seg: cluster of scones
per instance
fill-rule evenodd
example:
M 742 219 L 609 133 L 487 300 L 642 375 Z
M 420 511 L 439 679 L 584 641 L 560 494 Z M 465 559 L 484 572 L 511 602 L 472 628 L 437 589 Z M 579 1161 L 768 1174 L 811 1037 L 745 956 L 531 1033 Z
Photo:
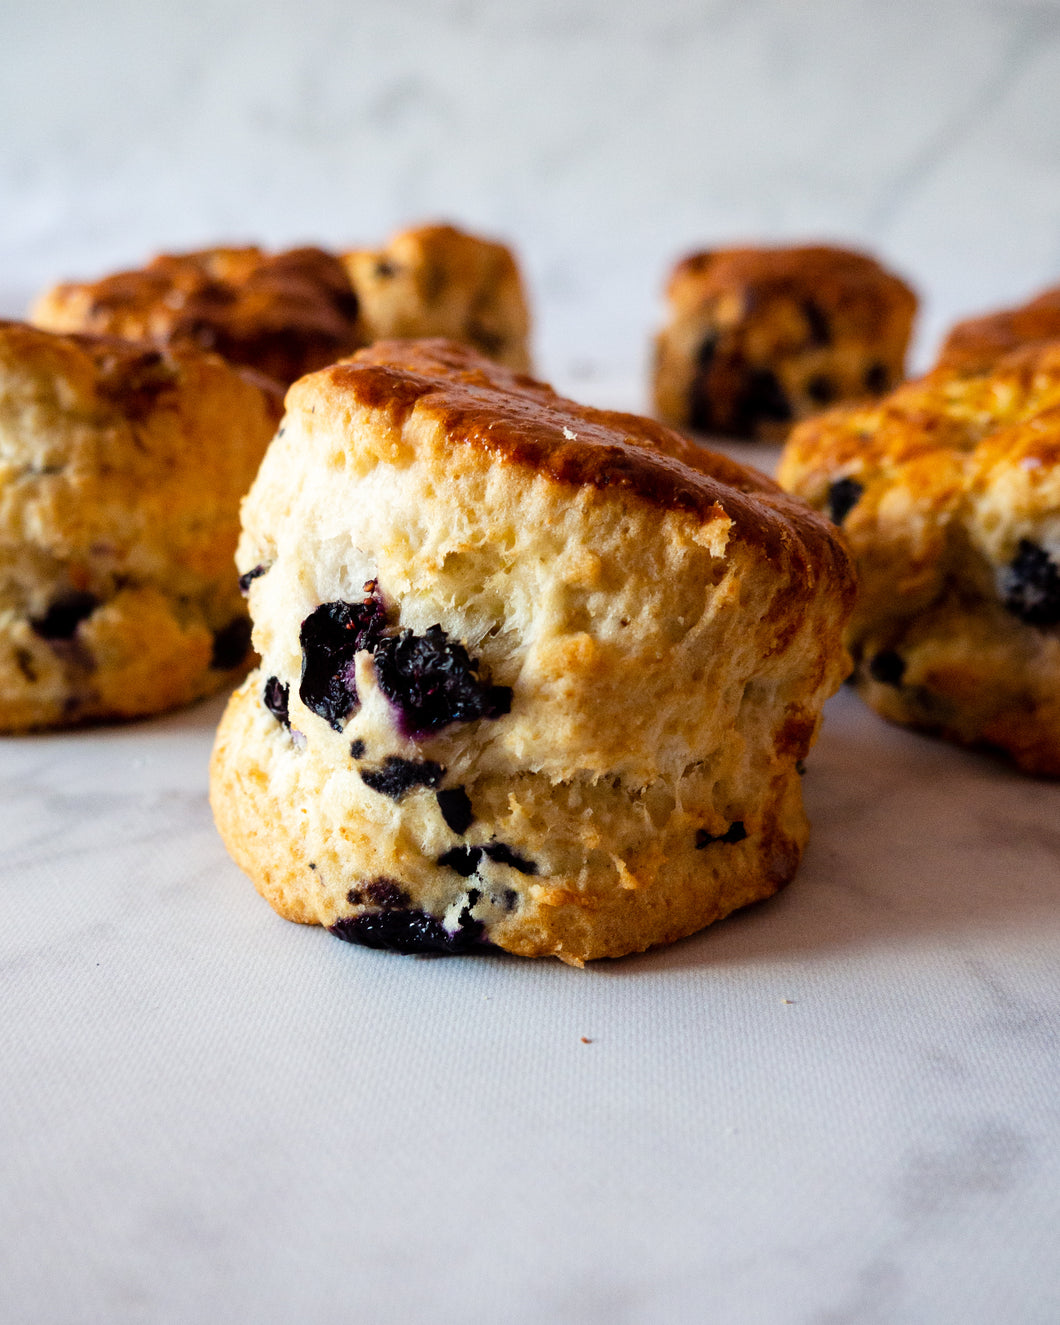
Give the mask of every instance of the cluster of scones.
M 443 225 L 406 231 L 377 251 L 219 249 L 157 258 L 143 269 L 47 290 L 24 323 L 0 323 L 0 729 L 13 732 L 154 714 L 234 684 L 210 766 L 213 813 L 231 854 L 279 913 L 364 945 L 406 952 L 508 951 L 580 964 L 682 937 L 790 882 L 808 838 L 799 780 L 826 701 L 848 674 L 878 713 L 969 745 L 999 748 L 1028 772 L 1060 776 L 1060 294 L 956 327 L 926 378 L 903 382 L 916 295 L 868 256 L 833 248 L 731 249 L 691 255 L 674 269 L 653 368 L 656 421 L 575 404 L 530 377 L 524 285 L 508 248 Z M 688 430 L 785 443 L 778 483 L 690 440 Z

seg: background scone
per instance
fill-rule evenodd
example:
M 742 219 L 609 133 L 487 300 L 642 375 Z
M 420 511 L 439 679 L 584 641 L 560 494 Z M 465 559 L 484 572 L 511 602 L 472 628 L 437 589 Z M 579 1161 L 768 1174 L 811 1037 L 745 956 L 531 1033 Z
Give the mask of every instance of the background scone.
M 860 591 L 849 634 L 859 692 L 882 715 L 969 745 L 996 746 L 1028 772 L 1060 777 L 1060 344 L 1016 351 L 985 373 L 943 368 L 902 387 L 876 406 L 834 412 L 795 430 L 781 459 L 780 482 L 841 523 L 858 563 Z
M 783 439 L 793 423 L 836 403 L 880 395 L 901 381 L 917 300 L 905 283 L 865 255 L 830 246 L 779 248 L 737 248 L 692 254 L 677 265 L 667 287 L 668 321 L 655 341 L 654 398 L 657 415 L 668 423 L 709 432 L 769 440 Z
M 269 255 L 255 246 L 159 255 L 144 268 L 113 274 L 93 283 L 64 283 L 47 290 L 29 312 L 32 323 L 50 330 L 88 332 L 175 345 L 189 345 L 219 353 L 230 362 L 251 367 L 285 385 L 348 354 L 366 342 L 358 320 L 358 304 L 343 263 L 335 256 L 310 246 Z
M 936 366 L 976 373 L 985 371 L 1005 355 L 1020 347 L 1051 341 L 1060 341 L 1060 286 L 1046 290 L 1024 305 L 965 320 L 955 324 L 944 340 Z
M 238 508 L 276 425 L 279 399 L 216 357 L 193 350 L 159 350 L 108 338 L 62 336 L 16 323 L 0 323 L 0 730 L 11 731 L 149 714 L 191 701 L 227 685 L 244 672 L 249 652 L 249 622 L 231 562 L 239 535 Z
M 212 757 L 211 804 L 228 849 L 279 913 L 369 946 L 456 952 L 491 944 L 522 955 L 556 955 L 569 962 L 627 953 L 691 933 L 735 908 L 772 893 L 793 877 L 807 834 L 797 765 L 815 738 L 822 704 L 849 666 L 839 638 L 854 594 L 848 557 L 828 522 L 754 472 L 700 449 L 652 421 L 581 407 L 450 342 L 386 342 L 298 383 L 288 394 L 288 413 L 244 505 L 239 557 L 263 664 L 230 700 Z
M 515 259 L 508 247 L 445 225 L 429 225 L 397 233 L 383 249 L 350 251 L 343 258 L 359 300 L 366 344 L 380 339 L 442 337 L 464 342 L 494 360 L 522 372 L 531 366 L 527 341 L 530 323 L 526 293 Z

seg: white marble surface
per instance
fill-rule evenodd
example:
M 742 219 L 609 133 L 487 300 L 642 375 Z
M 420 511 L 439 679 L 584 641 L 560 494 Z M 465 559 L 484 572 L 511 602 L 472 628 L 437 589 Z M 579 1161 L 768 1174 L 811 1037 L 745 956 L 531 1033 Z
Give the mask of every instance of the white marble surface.
M 206 763 L 219 702 L 132 727 L 0 742 L 0 1045 L 0 1319 L 14 1323 L 506 1321 L 1054 1325 L 1060 1308 L 1060 787 L 881 724 L 845 691 L 833 700 L 805 782 L 815 833 L 798 881 L 781 896 L 670 949 L 585 971 L 502 959 L 416 961 L 355 949 L 275 918 L 225 856 L 205 805 Z M 633 0 L 371 3 L 92 4 L 0 2 L 0 311 L 58 275 L 96 274 L 160 248 L 229 238 L 368 242 L 411 220 L 442 214 L 513 238 L 534 284 L 541 365 L 573 394 L 601 404 L 641 405 L 646 338 L 664 269 L 685 246 L 743 238 L 832 237 L 868 245 L 912 276 L 926 298 L 921 360 L 948 319 L 1060 280 L 1060 8 L 1052 3 L 723 0 L 638 6 Z

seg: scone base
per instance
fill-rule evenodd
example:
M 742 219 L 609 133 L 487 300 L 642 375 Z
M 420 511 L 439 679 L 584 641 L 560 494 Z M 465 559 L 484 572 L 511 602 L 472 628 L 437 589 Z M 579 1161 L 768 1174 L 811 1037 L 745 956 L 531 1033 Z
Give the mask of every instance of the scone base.
M 344 823 L 320 808 L 329 795 L 347 804 L 345 788 L 323 786 L 327 773 L 314 773 L 309 752 L 293 749 L 291 735 L 260 704 L 261 675 L 255 672 L 233 696 L 220 725 L 211 766 L 211 802 L 217 827 L 231 855 L 277 912 L 289 920 L 331 927 L 340 936 L 376 946 L 397 946 L 356 937 L 363 917 L 394 916 L 398 909 L 430 927 L 453 922 L 470 890 L 504 894 L 507 904 L 487 911 L 475 930 L 476 940 L 449 950 L 466 951 L 490 947 L 525 956 L 555 956 L 574 966 L 600 957 L 619 957 L 688 936 L 738 908 L 772 895 L 794 877 L 808 833 L 798 774 L 792 765 L 776 773 L 766 795 L 758 797 L 746 837 L 731 841 L 697 838 L 691 787 L 651 838 L 609 855 L 604 843 L 584 852 L 579 869 L 529 874 L 502 865 L 485 883 L 438 867 L 435 853 L 421 853 L 405 832 L 387 846 L 387 827 L 357 810 L 353 775 Z M 532 801 L 541 810 L 541 786 L 511 793 L 512 824 L 533 820 Z M 516 854 L 533 860 L 535 845 L 509 831 L 503 838 Z

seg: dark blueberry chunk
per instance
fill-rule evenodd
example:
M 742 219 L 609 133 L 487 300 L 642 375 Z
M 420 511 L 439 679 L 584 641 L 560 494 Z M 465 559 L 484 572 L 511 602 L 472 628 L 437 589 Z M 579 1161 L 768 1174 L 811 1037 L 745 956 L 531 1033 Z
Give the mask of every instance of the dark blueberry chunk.
M 482 847 L 483 852 L 491 861 L 508 865 L 522 873 L 532 875 L 538 873 L 538 867 L 536 863 L 521 856 L 510 847 L 503 843 L 490 843 Z
M 894 650 L 883 650 L 876 653 L 869 662 L 868 670 L 871 678 L 881 684 L 897 687 L 901 686 L 906 668 L 905 660 Z
M 216 670 L 229 670 L 240 665 L 245 659 L 250 648 L 252 627 L 249 618 L 241 616 L 234 618 L 225 626 L 214 632 L 212 653 L 210 667 Z
M 248 594 L 250 585 L 253 581 L 266 573 L 267 567 L 262 564 L 260 564 L 240 576 L 238 582 L 241 593 L 245 596 Z
M 460 918 L 459 927 L 454 931 L 447 930 L 440 920 L 420 910 L 384 910 L 341 919 L 330 927 L 330 932 L 340 939 L 372 948 L 389 950 L 404 954 L 431 953 L 454 955 L 489 950 L 492 946 L 484 938 L 484 927 L 481 922 L 472 919 L 466 907 Z
M 843 477 L 834 481 L 829 487 L 827 501 L 828 513 L 831 519 L 837 526 L 842 524 L 852 508 L 856 505 L 864 491 L 864 485 L 857 480 L 850 477 Z
M 697 851 L 715 843 L 735 844 L 746 839 L 748 835 L 742 821 L 734 821 L 724 833 L 714 836 L 703 829 L 696 830 L 695 845 Z
M 757 424 L 764 422 L 789 422 L 793 416 L 791 405 L 775 373 L 769 369 L 753 369 L 748 376 L 745 389 L 736 411 L 736 426 L 739 431 L 753 432 Z
M 371 650 L 376 646 L 385 627 L 385 610 L 378 598 L 371 596 L 359 604 L 338 601 L 320 605 L 301 623 L 300 638 L 303 660 L 299 695 L 307 707 L 328 721 L 335 730 L 341 730 L 345 719 L 358 703 L 354 673 L 354 655 L 361 650 Z
M 831 344 L 832 336 L 830 324 L 826 314 L 815 301 L 807 299 L 802 302 L 802 311 L 809 329 L 809 343 L 814 346 L 823 347 Z
M 463 645 L 450 639 L 440 625 L 433 625 L 421 637 L 408 630 L 379 641 L 375 656 L 380 687 L 386 697 L 400 709 L 405 733 L 412 736 L 429 734 L 457 721 L 465 722 L 483 718 L 495 718 L 510 712 L 512 692 L 509 687 L 491 685 L 478 675 L 479 661 L 471 658 Z
M 395 756 L 387 756 L 381 768 L 373 771 L 361 770 L 360 775 L 364 783 L 371 789 L 396 801 L 401 799 L 407 791 L 416 786 L 436 787 L 444 775 L 444 768 L 434 761 L 411 761 Z
M 482 856 L 482 851 L 480 847 L 458 846 L 452 848 L 438 857 L 437 864 L 452 869 L 465 879 L 475 873 Z
M 289 712 L 289 685 L 280 682 L 276 676 L 271 676 L 266 680 L 263 692 L 263 701 L 265 706 L 284 727 L 289 729 L 290 725 Z
M 1030 540 L 1022 539 L 1018 546 L 1016 557 L 1000 577 L 1000 589 L 1005 608 L 1026 623 L 1040 627 L 1055 625 L 1060 621 L 1060 568 L 1045 550 Z
M 50 605 L 43 617 L 32 621 L 33 630 L 43 638 L 51 640 L 66 640 L 72 638 L 81 622 L 91 615 L 99 604 L 99 600 L 89 593 L 79 592 L 72 592 L 58 599 Z
M 407 908 L 410 900 L 409 894 L 394 880 L 384 877 L 380 877 L 366 883 L 363 887 L 349 890 L 347 897 L 351 904 L 369 904 L 384 910 L 390 910 Z
M 464 834 L 473 821 L 473 813 L 470 800 L 463 786 L 441 790 L 436 793 L 439 809 L 444 821 L 451 831 L 459 835 Z
M 357 760 L 363 758 L 366 748 L 366 744 L 364 740 L 358 738 L 352 741 L 350 747 L 350 752 L 352 759 Z
M 797 759 L 795 765 L 795 770 L 800 777 L 805 776 L 807 770 L 805 760 L 803 759 Z
M 890 387 L 890 374 L 886 365 L 880 362 L 875 362 L 866 369 L 864 376 L 864 382 L 866 390 L 875 395 L 882 394 Z
M 717 350 L 718 337 L 712 332 L 703 341 L 696 356 L 697 372 L 692 384 L 689 401 L 689 423 L 691 427 L 708 432 L 713 426 L 713 415 L 710 395 L 709 374 Z
M 824 374 L 818 374 L 810 378 L 806 385 L 806 393 L 815 404 L 826 406 L 834 401 L 837 393 L 835 384 L 831 378 Z
M 376 277 L 383 279 L 391 278 L 397 274 L 398 269 L 394 264 L 389 261 L 384 259 L 376 262 L 374 268 L 374 273 Z

